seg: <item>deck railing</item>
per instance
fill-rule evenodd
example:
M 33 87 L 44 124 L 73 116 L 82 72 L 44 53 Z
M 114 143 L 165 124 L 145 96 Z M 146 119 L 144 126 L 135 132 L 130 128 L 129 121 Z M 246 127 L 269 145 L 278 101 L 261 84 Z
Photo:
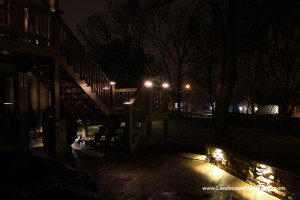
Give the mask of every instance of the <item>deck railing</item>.
M 52 12 L 49 10 L 40 6 L 36 6 L 31 4 L 27 2 L 19 2 L 4 0 L 0 0 L 0 37 L 4 37 L 9 38 L 15 40 L 19 40 L 30 43 L 38 45 L 49 46 L 54 46 L 55 40 L 54 41 L 55 32 L 55 17 L 56 13 Z
M 128 102 L 134 97 L 136 92 L 137 92 L 137 88 L 124 88 L 120 89 L 115 89 L 114 93 L 115 97 L 115 109 L 118 111 L 123 111 L 124 109 L 124 102 Z
M 148 87 L 144 86 L 139 90 L 138 90 L 134 98 L 132 98 L 130 102 L 126 102 L 126 120 L 125 124 L 126 128 L 126 135 L 130 149 L 135 148 L 138 141 L 134 141 L 138 131 L 138 128 L 142 128 L 144 122 L 146 124 L 150 122 L 155 118 L 156 120 L 161 119 L 165 119 L 168 113 L 167 103 L 167 99 L 168 93 L 166 88 L 160 86 Z M 153 119 L 152 116 L 156 116 Z

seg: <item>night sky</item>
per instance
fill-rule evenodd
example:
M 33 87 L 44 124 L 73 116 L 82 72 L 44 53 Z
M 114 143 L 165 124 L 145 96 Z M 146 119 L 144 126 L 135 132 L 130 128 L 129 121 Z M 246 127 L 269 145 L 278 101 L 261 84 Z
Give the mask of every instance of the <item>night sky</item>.
M 65 21 L 69 26 L 74 33 L 76 34 L 76 25 L 81 22 L 87 17 L 91 14 L 99 10 L 104 12 L 106 5 L 106 1 L 108 0 L 62 0 L 58 3 L 60 8 L 64 13 L 62 16 Z

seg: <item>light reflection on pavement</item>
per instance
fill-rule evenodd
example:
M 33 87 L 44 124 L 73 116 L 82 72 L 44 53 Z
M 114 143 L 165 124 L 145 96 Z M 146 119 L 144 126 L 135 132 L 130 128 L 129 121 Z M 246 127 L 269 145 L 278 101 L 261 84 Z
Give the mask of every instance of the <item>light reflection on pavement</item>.
M 206 162 L 188 158 L 184 158 L 182 155 L 172 154 L 154 154 L 138 152 L 132 153 L 113 151 L 108 151 L 98 152 L 91 149 L 73 150 L 73 160 L 67 164 L 85 171 L 89 173 L 96 179 L 101 199 L 114 200 L 112 199 L 137 200 L 191 200 L 208 199 L 213 200 L 226 199 L 250 199 L 276 200 L 277 198 L 254 188 L 215 166 Z M 222 187 L 220 186 L 242 187 L 249 188 L 249 190 L 234 191 L 232 190 L 219 190 L 205 191 L 201 187 L 216 187 L 214 186 Z

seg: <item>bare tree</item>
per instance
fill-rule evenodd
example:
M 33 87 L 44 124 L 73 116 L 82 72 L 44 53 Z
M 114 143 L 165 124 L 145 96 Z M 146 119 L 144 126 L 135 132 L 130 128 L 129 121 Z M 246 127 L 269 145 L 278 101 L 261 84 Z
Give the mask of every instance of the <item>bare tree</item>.
M 214 24 L 216 34 L 217 46 L 217 92 L 216 123 L 215 135 L 218 137 L 223 137 L 227 135 L 227 119 L 228 111 L 233 90 L 236 80 L 238 63 L 241 52 L 245 51 L 247 48 L 260 34 L 269 24 L 280 17 L 282 13 L 286 12 L 300 1 L 294 0 L 263 0 L 265 1 L 257 0 L 207 0 L 213 14 Z
M 183 73 L 189 64 L 190 60 L 190 55 L 193 50 L 193 44 L 188 36 L 189 26 L 189 13 L 191 13 L 192 7 L 191 1 L 176 1 L 178 2 L 171 3 L 157 9 L 150 11 L 147 16 L 148 20 L 146 25 L 148 34 L 147 36 L 149 49 L 154 52 L 154 55 L 163 63 L 164 69 L 163 69 L 170 84 L 172 93 L 178 105 L 178 114 L 181 114 L 181 104 L 183 92 Z
M 195 46 L 196 50 L 192 61 L 194 66 L 193 67 L 192 73 L 190 76 L 194 78 L 196 85 L 197 83 L 201 97 L 205 96 L 205 100 L 210 106 L 212 113 L 213 124 L 215 125 L 215 113 L 216 91 L 216 36 L 213 30 L 212 21 L 212 16 L 207 7 L 208 6 L 199 0 L 195 6 L 195 11 L 192 18 L 190 20 L 190 36 Z
M 110 1 L 108 4 L 107 13 L 96 12 L 92 14 L 78 26 L 78 32 L 84 45 L 91 53 L 103 71 L 107 74 L 110 79 L 115 81 L 123 87 L 135 87 L 142 84 L 147 74 L 147 67 L 151 66 L 151 63 L 154 62 L 150 54 L 146 52 L 142 43 L 143 39 L 143 33 L 141 27 L 141 20 L 136 17 L 136 5 L 131 1 L 127 2 L 123 1 Z
M 281 135 L 288 135 L 290 126 L 289 122 L 295 107 L 300 103 L 300 43 L 299 39 L 300 35 L 300 28 L 298 20 L 293 20 L 296 16 L 287 16 L 284 21 L 279 24 L 275 24 L 271 27 L 272 31 L 273 39 L 269 45 L 269 49 L 266 53 L 269 59 L 269 63 L 271 67 L 274 80 L 279 101 L 279 114 L 281 118 L 282 122 L 281 127 Z
M 241 83 L 243 86 L 245 91 L 247 91 L 246 98 L 247 98 L 249 114 L 251 113 L 254 127 L 256 127 L 256 117 L 263 105 L 265 105 L 266 101 L 275 91 L 273 79 L 271 75 L 271 70 L 270 66 L 266 60 L 267 58 L 263 53 L 263 49 L 259 48 L 254 48 L 254 50 L 250 52 L 246 52 L 241 55 L 240 63 L 241 67 L 241 73 L 240 73 L 242 81 Z

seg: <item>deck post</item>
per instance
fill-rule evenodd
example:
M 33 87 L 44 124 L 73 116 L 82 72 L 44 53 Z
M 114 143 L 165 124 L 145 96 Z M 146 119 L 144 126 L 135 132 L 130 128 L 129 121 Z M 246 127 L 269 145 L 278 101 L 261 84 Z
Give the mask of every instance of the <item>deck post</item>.
M 168 141 L 169 125 L 169 119 L 167 118 L 165 119 L 164 120 L 164 130 L 163 135 L 164 143 L 166 144 Z
M 133 150 L 133 128 L 133 106 L 132 104 L 128 104 L 126 105 L 125 106 L 125 139 L 128 150 L 131 151 Z
M 88 135 L 88 129 L 87 122 L 84 122 L 83 124 L 82 131 L 82 135 L 81 133 L 82 138 L 89 136 Z
M 165 120 L 164 118 L 164 130 L 163 135 L 164 139 L 164 143 L 167 144 L 169 131 L 169 121 L 168 116 Z M 165 112 L 169 113 L 168 112 L 168 89 L 166 88 L 164 88 L 164 96 Z
M 54 59 L 54 65 L 51 71 L 51 103 L 53 111 L 53 112 L 55 119 L 60 119 L 60 103 L 59 78 L 59 64 L 57 60 L 58 59 Z
M 65 154 L 67 151 L 67 147 L 66 126 L 66 120 L 61 119 L 60 104 L 59 72 L 59 63 L 57 59 L 54 59 L 54 63 L 53 67 L 51 71 L 51 101 L 52 113 L 54 121 L 54 129 L 51 129 L 55 132 L 53 133 L 49 133 L 49 138 L 53 138 L 50 140 L 55 141 L 53 145 L 54 145 L 55 152 L 52 152 L 58 157 Z
M 115 95 L 115 83 L 110 83 L 111 87 L 111 109 L 112 113 L 115 113 L 116 108 Z
M 148 87 L 147 90 L 148 96 L 148 100 L 149 104 L 148 111 L 149 116 L 151 116 L 153 113 L 153 91 L 152 87 Z M 152 145 L 153 143 L 152 126 L 152 121 L 150 119 L 150 121 L 145 123 L 147 123 L 147 132 L 146 130 L 149 145 Z
M 54 47 L 60 47 L 60 42 L 61 44 L 60 38 L 60 34 L 59 19 L 59 15 L 60 15 L 57 11 L 55 7 L 54 10 L 55 11 L 53 17 L 54 15 L 54 20 L 52 21 L 53 25 L 53 31 Z

